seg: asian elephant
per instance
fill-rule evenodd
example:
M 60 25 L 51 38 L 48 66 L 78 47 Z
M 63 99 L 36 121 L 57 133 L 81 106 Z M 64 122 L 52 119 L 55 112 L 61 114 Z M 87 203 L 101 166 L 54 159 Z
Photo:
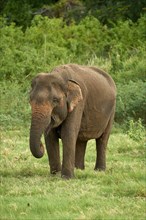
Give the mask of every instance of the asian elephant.
M 44 153 L 44 148 L 41 141 L 42 134 L 44 134 L 46 147 L 50 166 L 50 171 L 53 175 L 60 170 L 62 178 L 68 179 L 74 177 L 74 167 L 81 169 L 84 169 L 84 159 L 86 147 L 88 140 L 92 139 L 96 139 L 96 157 L 95 170 L 105 170 L 106 166 L 106 148 L 110 133 L 114 117 L 116 101 L 116 87 L 112 78 L 105 72 L 95 67 L 91 67 L 74 64 L 65 64 L 67 65 L 62 65 L 56 68 L 50 73 L 41 73 L 32 80 L 30 95 L 30 103 L 32 112 L 30 134 L 30 149 L 34 157 L 41 158 Z M 59 138 L 61 138 L 63 146 L 63 157 L 62 164 L 61 166 L 59 147 Z

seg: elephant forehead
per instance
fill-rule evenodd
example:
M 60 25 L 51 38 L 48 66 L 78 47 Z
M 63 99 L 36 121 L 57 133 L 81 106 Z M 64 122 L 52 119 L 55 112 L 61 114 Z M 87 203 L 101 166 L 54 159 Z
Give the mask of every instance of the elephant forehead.
M 46 89 L 42 89 L 38 91 L 37 97 L 41 99 L 47 98 L 48 96 L 48 90 Z

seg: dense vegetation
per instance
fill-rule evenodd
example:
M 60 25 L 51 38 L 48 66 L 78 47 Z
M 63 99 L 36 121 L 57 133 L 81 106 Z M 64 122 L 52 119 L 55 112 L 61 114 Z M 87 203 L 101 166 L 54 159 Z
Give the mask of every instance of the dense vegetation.
M 0 219 L 93 219 L 138 219 L 143 220 L 145 209 L 145 169 L 144 140 L 146 119 L 145 114 L 146 104 L 145 100 L 146 94 L 146 19 L 145 13 L 146 7 L 145 0 L 134 1 L 129 0 L 33 0 L 2 0 L 0 6 L 0 104 L 1 138 L 2 136 L 1 151 L 1 192 L 2 198 Z M 31 78 L 39 72 L 48 72 L 56 66 L 65 63 L 75 63 L 100 67 L 109 73 L 115 80 L 117 87 L 117 104 L 115 122 L 109 145 L 108 166 L 106 173 L 96 173 L 92 171 L 95 159 L 95 153 L 92 140 L 88 146 L 86 160 L 86 172 L 76 171 L 76 179 L 64 183 L 59 177 L 48 177 L 48 167 L 46 155 L 40 162 L 32 158 L 28 146 L 30 111 L 28 99 Z
M 1 0 L 0 9 L 0 15 L 5 16 L 8 23 L 14 22 L 18 25 L 23 27 L 25 29 L 26 27 L 31 25 L 31 21 L 37 13 L 38 14 L 51 18 L 55 17 L 60 18 L 60 17 L 68 24 L 74 22 L 78 23 L 84 18 L 89 15 L 91 15 L 98 19 L 102 24 L 110 24 L 110 22 L 117 22 L 117 20 L 124 20 L 129 19 L 135 22 L 139 19 L 142 13 L 143 15 L 146 10 L 146 4 L 145 0 L 134 1 L 132 0 L 89 0 L 40 0 Z
M 1 18 L 0 23 L 1 28 L 0 31 L 1 38 L 0 53 L 0 58 L 1 62 L 0 67 L 0 75 L 2 82 L 3 89 L 3 94 L 8 95 L 4 93 L 10 81 L 19 84 L 13 88 L 20 86 L 19 93 L 21 100 L 25 90 L 33 75 L 41 71 L 48 72 L 57 65 L 65 63 L 75 63 L 91 65 L 97 65 L 111 74 L 116 82 L 118 90 L 117 101 L 117 107 L 116 122 L 122 122 L 131 118 L 138 120 L 138 118 L 142 118 L 143 123 L 146 123 L 145 114 L 146 103 L 145 102 L 145 89 L 146 85 L 145 81 L 146 69 L 146 25 L 146 16 L 144 15 L 140 17 L 136 23 L 132 22 L 131 20 L 121 21 L 117 21 L 117 23 L 111 23 L 111 26 L 104 25 L 96 18 L 92 16 L 85 17 L 79 24 L 72 23 L 69 27 L 61 18 L 50 18 L 37 15 L 32 21 L 31 26 L 24 31 L 13 23 L 7 25 L 5 18 Z M 19 116 L 20 109 L 18 109 L 18 114 Z

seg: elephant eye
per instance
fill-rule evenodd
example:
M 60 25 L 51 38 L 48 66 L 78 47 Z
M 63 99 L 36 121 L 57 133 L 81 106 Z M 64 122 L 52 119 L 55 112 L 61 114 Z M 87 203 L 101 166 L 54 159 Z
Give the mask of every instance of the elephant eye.
M 57 97 L 53 97 L 53 103 L 57 104 L 58 102 L 59 104 L 60 99 Z

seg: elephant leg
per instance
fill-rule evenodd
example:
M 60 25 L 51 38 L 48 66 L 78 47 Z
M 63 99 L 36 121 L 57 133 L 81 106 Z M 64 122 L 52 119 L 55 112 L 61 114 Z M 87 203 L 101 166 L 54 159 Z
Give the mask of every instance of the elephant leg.
M 60 155 L 59 146 L 59 140 L 56 132 L 55 129 L 53 130 L 51 130 L 47 136 L 45 133 L 45 140 L 47 152 L 49 161 L 50 169 L 50 173 L 52 174 L 56 174 L 56 172 L 61 171 Z
M 104 171 L 106 168 L 106 149 L 108 141 L 112 126 L 114 115 L 115 114 L 113 114 L 109 121 L 107 126 L 104 132 L 100 138 L 96 139 L 96 162 L 94 170 L 95 168 L 95 170 Z
M 62 126 L 61 131 L 61 137 L 63 145 L 63 156 L 62 171 L 61 176 L 62 174 L 62 178 L 67 179 L 74 177 L 75 158 L 76 144 L 79 130 L 81 121 L 82 113 L 82 107 L 81 109 L 79 105 L 79 109 L 77 106 L 74 110 L 74 111 L 69 114 L 66 120 Z
M 62 169 L 61 174 L 62 178 L 66 179 L 70 179 L 70 178 L 74 177 L 74 173 L 75 159 L 75 147 L 76 141 L 74 137 L 76 136 L 73 130 L 71 128 L 71 132 L 67 132 L 67 130 L 65 129 L 66 131 L 62 131 L 62 136 L 61 140 L 62 138 L 63 148 L 63 154 Z
M 98 139 L 96 139 L 96 155 L 97 153 L 96 157 L 96 161 L 95 168 L 93 169 L 101 171 L 103 170 L 103 172 L 106 168 L 106 149 L 107 141 L 103 141 L 104 138 L 105 140 L 105 135 L 103 135 Z
M 76 146 L 75 159 L 75 167 L 78 169 L 82 169 L 82 171 L 85 167 L 84 162 L 84 158 L 86 149 L 87 141 L 83 141 L 77 140 Z

